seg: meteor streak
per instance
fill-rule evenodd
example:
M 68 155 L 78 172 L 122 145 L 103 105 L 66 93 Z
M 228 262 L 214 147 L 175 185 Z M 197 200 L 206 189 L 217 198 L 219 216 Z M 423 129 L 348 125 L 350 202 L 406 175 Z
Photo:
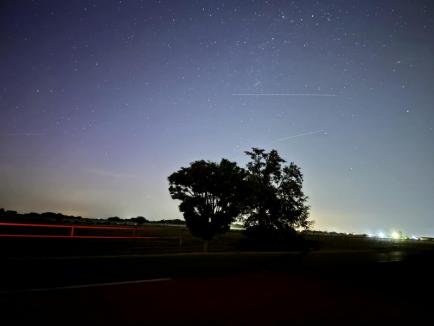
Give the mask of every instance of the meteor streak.
M 279 142 L 289 140 L 291 139 L 305 136 L 312 135 L 320 133 L 326 134 L 324 130 L 318 130 L 316 131 L 312 131 L 298 134 L 287 137 L 277 139 L 274 141 Z
M 232 96 L 295 96 L 314 97 L 335 97 L 338 95 L 336 94 L 330 94 L 312 93 L 233 93 Z

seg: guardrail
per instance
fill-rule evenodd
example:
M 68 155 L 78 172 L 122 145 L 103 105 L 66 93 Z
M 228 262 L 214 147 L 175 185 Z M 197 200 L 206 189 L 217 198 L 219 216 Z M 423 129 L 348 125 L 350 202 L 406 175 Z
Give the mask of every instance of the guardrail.
M 17 238 L 74 238 L 97 239 L 156 239 L 161 238 L 156 236 L 141 236 L 136 234 L 140 231 L 148 231 L 155 228 L 119 226 L 101 226 L 79 225 L 44 224 L 24 223 L 18 223 L 0 222 L 0 228 L 6 227 L 15 228 L 36 228 L 61 229 L 65 229 L 65 234 L 38 234 L 37 232 L 33 233 L 0 233 L 0 237 Z M 77 235 L 76 231 L 82 229 L 89 229 L 110 231 L 123 230 L 131 230 L 131 235 L 125 235 L 121 236 L 117 235 Z

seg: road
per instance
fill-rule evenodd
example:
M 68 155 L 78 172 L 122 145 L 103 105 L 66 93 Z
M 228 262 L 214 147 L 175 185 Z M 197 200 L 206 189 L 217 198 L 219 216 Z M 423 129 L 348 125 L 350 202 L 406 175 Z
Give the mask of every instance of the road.
M 236 254 L 184 255 L 175 262 L 177 266 L 189 264 L 190 273 L 183 273 L 172 269 L 175 265 L 166 262 L 167 272 L 165 278 L 152 282 L 140 282 L 50 290 L 52 283 L 46 290 L 29 291 L 29 286 L 25 289 L 6 289 L 0 294 L 1 305 L 5 310 L 4 318 L 11 320 L 11 325 L 20 323 L 70 325 L 151 325 L 160 324 L 255 325 L 278 324 L 289 322 L 297 324 L 310 324 L 320 322 L 339 324 L 377 324 L 380 320 L 389 323 L 406 321 L 412 324 L 430 317 L 431 300 L 425 298 L 433 289 L 432 268 L 427 256 L 410 259 L 406 253 L 330 252 L 299 257 L 280 254 L 260 255 Z M 126 270 L 116 276 L 101 275 L 101 281 L 125 282 L 141 280 L 140 275 L 151 276 Z M 228 268 L 220 268 L 217 273 L 209 273 L 205 265 L 216 271 L 212 262 L 227 262 Z M 78 285 L 79 277 L 61 285 L 65 286 Z M 290 256 L 293 261 L 282 265 L 282 259 L 288 262 Z M 121 262 L 112 258 L 112 266 Z M 202 268 L 206 273 L 197 272 L 196 268 Z M 158 257 L 159 262 L 171 259 Z M 82 284 L 90 285 L 90 279 Z

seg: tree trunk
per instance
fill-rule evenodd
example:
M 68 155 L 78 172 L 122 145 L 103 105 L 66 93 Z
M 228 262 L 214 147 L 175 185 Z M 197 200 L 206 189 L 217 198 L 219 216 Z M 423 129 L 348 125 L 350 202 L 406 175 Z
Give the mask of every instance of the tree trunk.
M 203 245 L 203 252 L 208 252 L 208 248 L 209 240 L 204 240 Z

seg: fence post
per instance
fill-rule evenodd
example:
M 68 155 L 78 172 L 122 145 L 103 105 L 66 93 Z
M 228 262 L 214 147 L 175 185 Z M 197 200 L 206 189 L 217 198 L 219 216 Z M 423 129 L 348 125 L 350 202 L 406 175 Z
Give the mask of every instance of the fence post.
M 73 224 L 71 227 L 70 237 L 74 237 L 74 230 L 75 228 Z

